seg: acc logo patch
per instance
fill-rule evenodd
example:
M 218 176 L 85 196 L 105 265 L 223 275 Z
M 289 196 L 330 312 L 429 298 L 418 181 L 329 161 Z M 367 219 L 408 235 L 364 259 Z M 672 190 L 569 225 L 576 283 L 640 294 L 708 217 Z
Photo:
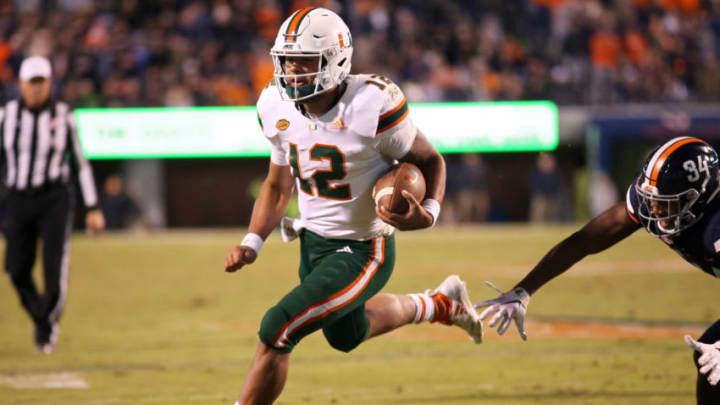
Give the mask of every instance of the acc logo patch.
M 287 129 L 288 128 L 290 124 L 288 120 L 284 119 L 280 119 L 276 124 L 276 128 L 279 130 L 283 131 Z

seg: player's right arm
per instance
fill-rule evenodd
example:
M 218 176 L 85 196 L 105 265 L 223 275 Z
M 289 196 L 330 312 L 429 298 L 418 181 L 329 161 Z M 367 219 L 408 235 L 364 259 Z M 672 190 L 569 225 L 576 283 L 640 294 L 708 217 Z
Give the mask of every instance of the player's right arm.
M 255 262 L 260 247 L 254 248 L 256 240 L 252 239 L 259 236 L 261 244 L 280 222 L 287 208 L 294 186 L 294 179 L 287 165 L 279 165 L 271 161 L 267 176 L 262 185 L 259 195 L 254 204 L 248 234 L 240 245 L 230 248 L 225 258 L 225 272 L 233 272 L 248 264 Z
M 279 165 L 270 161 L 268 174 L 262 186 L 258 197 L 254 205 L 249 228 L 249 233 L 259 234 L 264 240 L 280 222 L 287 209 L 290 198 L 292 194 L 295 181 L 291 173 L 288 165 Z
M 563 273 L 573 265 L 589 255 L 604 251 L 622 240 L 637 230 L 640 226 L 630 212 L 631 208 L 624 203 L 617 203 L 590 221 L 582 228 L 553 247 L 527 275 L 509 292 L 503 293 L 497 298 L 477 303 L 476 308 L 488 306 L 480 315 L 481 319 L 485 319 L 491 316 L 489 323 L 490 328 L 498 325 L 498 333 L 503 334 L 513 320 L 521 337 L 525 340 L 524 322 L 525 314 L 530 296 L 546 283 Z
M 253 207 L 249 229 L 241 244 L 230 248 L 226 256 L 224 268 L 226 272 L 233 272 L 248 264 L 253 263 L 257 257 L 264 240 L 281 221 L 286 210 L 295 184 L 295 180 L 291 173 L 285 148 L 275 126 L 264 125 L 264 122 L 273 122 L 278 118 L 274 115 L 277 110 L 278 102 L 281 102 L 273 79 L 261 93 L 257 105 L 257 116 L 260 127 L 264 135 L 272 143 L 268 173 Z

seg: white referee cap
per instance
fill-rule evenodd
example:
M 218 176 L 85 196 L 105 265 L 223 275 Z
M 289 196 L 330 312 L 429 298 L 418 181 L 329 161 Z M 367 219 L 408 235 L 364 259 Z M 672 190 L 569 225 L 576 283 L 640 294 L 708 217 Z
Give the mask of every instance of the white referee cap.
M 36 77 L 41 77 L 47 79 L 51 78 L 52 70 L 50 62 L 47 58 L 40 56 L 32 56 L 24 59 L 20 67 L 19 74 L 19 80 L 30 80 Z

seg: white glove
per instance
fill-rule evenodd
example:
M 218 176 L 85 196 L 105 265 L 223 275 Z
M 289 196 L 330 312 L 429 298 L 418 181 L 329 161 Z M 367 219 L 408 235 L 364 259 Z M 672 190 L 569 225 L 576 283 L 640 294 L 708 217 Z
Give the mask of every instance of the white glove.
M 686 343 L 700 353 L 702 353 L 698 360 L 699 368 L 699 373 L 706 375 L 709 383 L 714 386 L 720 381 L 720 340 L 712 344 L 701 343 L 689 336 L 687 334 L 684 338 Z
M 523 288 L 518 287 L 506 293 L 504 293 L 489 281 L 486 281 L 486 284 L 502 294 L 497 298 L 480 302 L 475 304 L 475 308 L 489 306 L 479 316 L 482 321 L 493 313 L 495 314 L 490 321 L 489 326 L 492 327 L 500 323 L 497 331 L 499 335 L 503 334 L 513 320 L 522 339 L 527 341 L 527 335 L 524 329 L 524 322 L 527 306 L 529 302 L 530 296 Z
M 284 242 L 290 242 L 297 238 L 300 232 L 304 227 L 303 221 L 298 218 L 291 218 L 286 216 L 282 218 L 280 225 L 281 237 Z

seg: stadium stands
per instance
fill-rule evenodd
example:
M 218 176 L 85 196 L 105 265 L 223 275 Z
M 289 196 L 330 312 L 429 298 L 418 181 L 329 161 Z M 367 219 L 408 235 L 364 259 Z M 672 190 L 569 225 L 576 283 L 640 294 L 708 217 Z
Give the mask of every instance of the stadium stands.
M 583 0 L 385 1 L 373 0 L 351 1 L 161 0 L 155 1 L 17 0 L 0 4 L 0 90 L 3 99 L 15 96 L 14 75 L 21 59 L 28 54 L 51 54 L 58 79 L 57 90 L 77 107 L 120 106 L 250 105 L 273 73 L 267 51 L 283 16 L 296 8 L 310 4 L 339 10 L 354 32 L 356 70 L 383 72 L 399 83 L 412 101 L 445 101 L 551 99 L 560 104 L 598 104 L 632 102 L 717 101 L 720 96 L 720 2 L 695 0 Z

